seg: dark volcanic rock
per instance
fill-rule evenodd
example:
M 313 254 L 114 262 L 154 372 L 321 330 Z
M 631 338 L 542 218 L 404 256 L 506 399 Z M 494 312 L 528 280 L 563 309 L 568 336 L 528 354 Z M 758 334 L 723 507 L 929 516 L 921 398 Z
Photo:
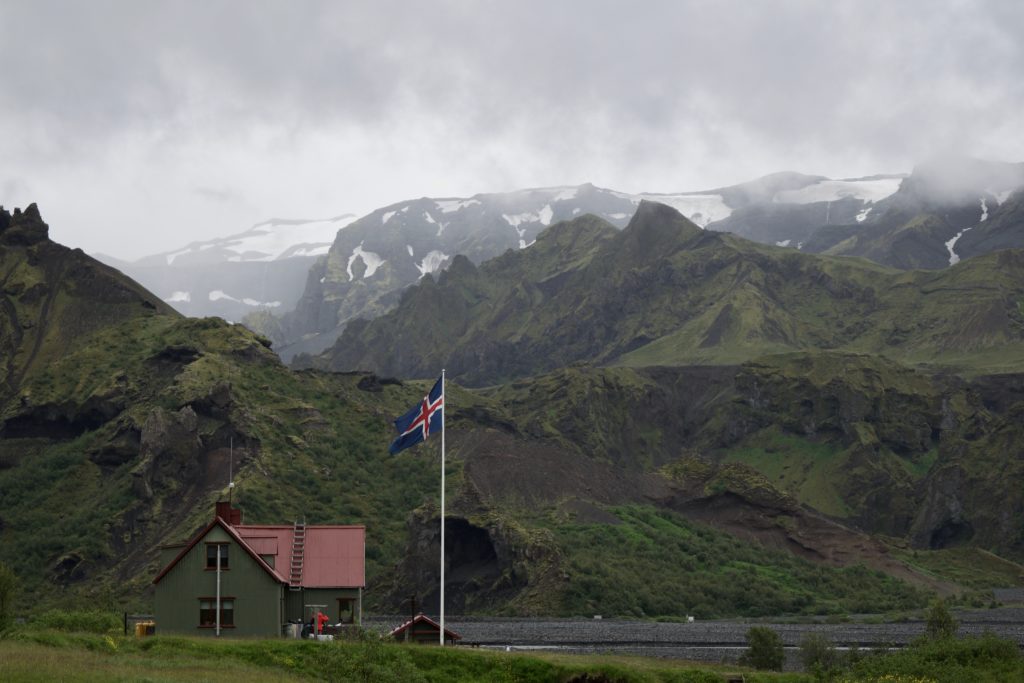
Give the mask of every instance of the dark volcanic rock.
M 23 211 L 16 208 L 12 214 L 8 213 L 0 206 L 0 244 L 27 246 L 39 243 L 48 240 L 48 226 L 42 219 L 37 206 L 33 202 Z

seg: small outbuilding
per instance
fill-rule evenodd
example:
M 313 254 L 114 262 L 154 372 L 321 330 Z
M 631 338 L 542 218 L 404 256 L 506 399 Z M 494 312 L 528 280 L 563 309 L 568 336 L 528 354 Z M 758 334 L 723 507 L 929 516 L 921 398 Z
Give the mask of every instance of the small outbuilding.
M 243 525 L 241 511 L 224 502 L 217 502 L 215 518 L 190 541 L 162 548 L 162 569 L 154 580 L 156 632 L 199 635 L 274 636 L 283 634 L 286 624 L 307 622 L 315 612 L 326 614 L 330 624 L 361 624 L 362 592 L 365 585 L 365 527 L 361 525 L 308 526 L 300 522 L 290 525 Z
M 440 641 L 440 624 L 420 612 L 415 616 L 390 632 L 390 636 L 396 641 L 438 645 Z M 444 631 L 446 644 L 455 645 L 457 641 L 461 640 L 462 636 L 446 628 Z

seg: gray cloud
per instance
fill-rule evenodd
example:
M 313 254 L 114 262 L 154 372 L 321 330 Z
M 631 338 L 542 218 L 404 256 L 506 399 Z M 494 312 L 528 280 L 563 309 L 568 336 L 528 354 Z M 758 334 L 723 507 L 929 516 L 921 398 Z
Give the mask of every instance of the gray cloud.
M 273 215 L 331 215 L 425 194 L 461 195 L 519 187 L 589 181 L 626 190 L 670 191 L 718 186 L 785 169 L 840 176 L 909 170 L 913 163 L 936 152 L 956 151 L 1005 160 L 1024 160 L 1019 112 L 1024 110 L 1024 10 L 1019 2 L 558 2 L 108 2 L 49 2 L 1 4 L 0 150 L 7 172 L 0 204 L 38 200 L 57 237 L 79 247 L 133 256 L 211 234 L 235 231 Z M 195 188 L 237 188 L 232 202 Z

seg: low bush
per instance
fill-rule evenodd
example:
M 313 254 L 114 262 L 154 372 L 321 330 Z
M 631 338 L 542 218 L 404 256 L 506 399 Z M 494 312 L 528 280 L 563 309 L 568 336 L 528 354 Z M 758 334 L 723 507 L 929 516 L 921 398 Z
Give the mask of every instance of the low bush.
M 826 636 L 816 633 L 807 633 L 800 643 L 800 657 L 804 670 L 814 675 L 818 680 L 829 680 L 843 668 L 843 661 L 831 640 Z
M 60 610 L 54 609 L 42 613 L 32 618 L 29 622 L 30 626 L 68 632 L 79 632 L 101 634 L 116 634 L 122 632 L 123 628 L 122 618 L 116 614 L 101 610 Z
M 18 582 L 17 577 L 13 570 L 4 563 L 0 561 L 0 632 L 9 627 L 13 621 L 13 612 L 14 600 L 17 589 Z
M 930 640 L 944 640 L 953 638 L 958 627 L 958 624 L 941 599 L 937 599 L 930 604 L 926 619 L 926 624 L 925 637 Z
M 739 658 L 739 663 L 745 666 L 749 666 L 759 670 L 782 671 L 785 657 L 782 639 L 776 632 L 766 627 L 753 627 L 748 630 L 746 636 L 749 648 Z
M 968 681 L 980 683 L 1000 683 L 1024 680 L 1024 660 L 1016 643 L 987 634 L 978 638 L 921 640 L 908 648 L 865 657 L 852 668 L 851 674 L 843 680 L 859 683 L 863 681 L 922 680 L 932 683 L 962 683 Z

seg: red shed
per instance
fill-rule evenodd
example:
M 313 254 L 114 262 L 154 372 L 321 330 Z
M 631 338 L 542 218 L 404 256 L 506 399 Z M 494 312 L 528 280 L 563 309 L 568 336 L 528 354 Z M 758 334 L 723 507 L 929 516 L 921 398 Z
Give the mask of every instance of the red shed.
M 439 634 L 441 628 L 439 624 L 422 613 L 404 623 L 390 632 L 390 636 L 397 641 L 439 645 L 440 639 Z M 446 644 L 454 645 L 457 641 L 462 639 L 461 635 L 445 628 L 445 640 Z

